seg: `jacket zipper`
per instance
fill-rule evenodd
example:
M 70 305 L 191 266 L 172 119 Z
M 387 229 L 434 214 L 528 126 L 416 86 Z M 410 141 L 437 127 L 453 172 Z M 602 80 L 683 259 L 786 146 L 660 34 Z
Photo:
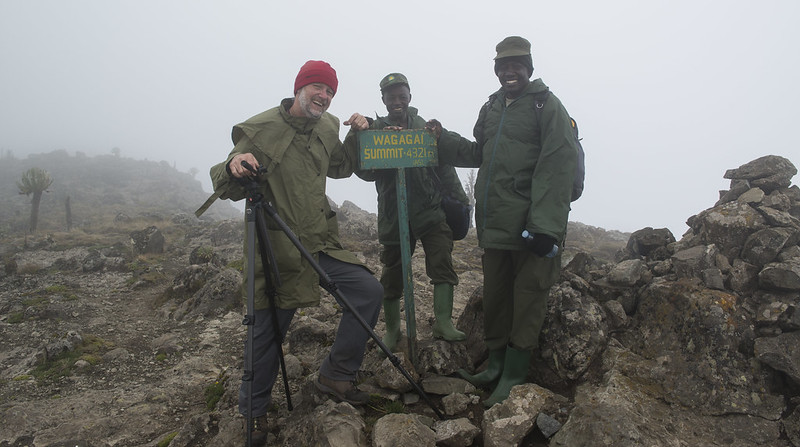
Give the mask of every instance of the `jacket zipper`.
M 502 112 L 500 122 L 498 126 L 498 131 L 495 137 L 493 144 L 489 167 L 489 174 L 487 175 L 484 198 L 483 209 L 484 220 L 483 221 L 483 231 L 486 227 L 488 202 L 489 188 L 491 178 L 493 173 L 493 168 L 498 142 L 502 132 L 505 115 L 507 108 L 506 104 L 501 104 Z

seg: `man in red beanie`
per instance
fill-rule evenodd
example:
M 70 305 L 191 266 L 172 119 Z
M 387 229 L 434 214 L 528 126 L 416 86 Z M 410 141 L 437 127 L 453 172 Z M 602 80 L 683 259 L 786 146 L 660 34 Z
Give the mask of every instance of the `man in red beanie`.
M 260 192 L 313 255 L 363 320 L 374 327 L 379 315 L 383 293 L 383 287 L 355 255 L 343 249 L 338 238 L 338 224 L 326 197 L 326 177 L 341 178 L 350 176 L 358 167 L 358 153 L 345 150 L 339 138 L 339 120 L 326 112 L 337 90 L 338 82 L 334 69 L 324 61 L 309 61 L 301 67 L 294 84 L 294 98 L 284 99 L 280 105 L 234 126 L 232 136 L 234 147 L 226 160 L 210 169 L 217 197 L 239 200 L 245 197 L 245 190 L 237 179 L 253 175 L 242 164 L 243 160 L 255 167 L 265 166 L 266 174 L 259 177 Z M 252 386 L 252 439 L 255 446 L 266 442 L 266 414 L 271 402 L 271 391 L 278 374 L 280 345 L 298 308 L 318 305 L 320 298 L 318 274 L 281 230 L 268 231 L 282 285 L 277 288 L 276 306 L 280 339 L 276 339 L 276 333 L 267 299 L 265 274 L 260 257 L 256 256 L 255 324 L 253 329 Z M 317 388 L 339 400 L 358 405 L 368 402 L 370 396 L 356 387 L 354 382 L 364 357 L 366 343 L 370 335 L 347 306 L 342 305 L 342 315 L 331 350 L 322 363 L 315 384 Z M 343 123 L 356 130 L 368 129 L 368 120 L 359 113 Z M 243 381 L 239 396 L 239 411 L 246 416 L 248 395 Z

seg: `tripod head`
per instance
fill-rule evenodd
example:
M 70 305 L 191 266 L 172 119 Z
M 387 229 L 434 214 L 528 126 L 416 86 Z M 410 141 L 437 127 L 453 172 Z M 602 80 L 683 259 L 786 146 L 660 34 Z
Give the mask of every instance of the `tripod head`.
M 247 196 L 249 202 L 257 202 L 261 200 L 262 196 L 258 191 L 259 187 L 258 179 L 262 174 L 266 174 L 267 169 L 263 165 L 256 168 L 246 161 L 241 161 L 241 165 L 250 172 L 252 173 L 252 175 L 239 178 L 236 180 L 245 188 Z

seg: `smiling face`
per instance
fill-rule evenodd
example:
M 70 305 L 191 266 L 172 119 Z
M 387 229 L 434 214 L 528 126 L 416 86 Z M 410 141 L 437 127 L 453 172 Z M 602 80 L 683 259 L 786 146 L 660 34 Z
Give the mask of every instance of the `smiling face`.
M 529 82 L 529 78 L 531 74 L 525 65 L 511 58 L 499 60 L 496 66 L 496 74 L 505 92 L 507 98 L 512 99 L 519 97 Z
M 407 114 L 408 108 L 411 98 L 410 90 L 408 86 L 404 84 L 397 84 L 387 87 L 382 94 L 382 102 L 386 105 L 388 114 L 389 121 L 393 124 L 404 126 L 407 124 Z
M 294 102 L 289 111 L 292 116 L 304 116 L 308 118 L 319 119 L 328 108 L 334 95 L 333 89 L 325 84 L 319 83 L 312 83 L 301 88 L 297 93 Z

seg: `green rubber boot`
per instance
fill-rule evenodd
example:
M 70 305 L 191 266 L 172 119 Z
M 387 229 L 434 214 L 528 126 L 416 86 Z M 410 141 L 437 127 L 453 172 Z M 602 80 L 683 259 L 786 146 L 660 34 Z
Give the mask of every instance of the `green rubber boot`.
M 396 348 L 401 335 L 400 330 L 400 299 L 385 299 L 383 302 L 383 306 L 386 331 L 382 341 L 390 351 L 394 351 Z
M 466 334 L 456 329 L 453 325 L 452 321 L 453 299 L 453 292 L 454 286 L 448 283 L 434 284 L 434 295 L 433 299 L 434 309 L 434 313 L 436 321 L 433 328 L 433 334 L 435 338 L 441 338 L 447 341 L 461 341 L 466 340 Z
M 513 386 L 525 383 L 526 378 L 529 367 L 531 355 L 531 351 L 527 350 L 519 350 L 512 347 L 508 346 L 506 350 L 505 359 L 502 374 L 498 383 L 495 389 L 489 398 L 484 402 L 484 406 L 488 408 L 504 400 L 508 397 Z
M 506 352 L 506 348 L 495 350 L 490 350 L 487 368 L 483 371 L 474 375 L 469 374 L 466 370 L 460 368 L 457 372 L 461 377 L 477 387 L 482 387 L 488 385 L 500 378 L 503 370 L 504 363 Z

